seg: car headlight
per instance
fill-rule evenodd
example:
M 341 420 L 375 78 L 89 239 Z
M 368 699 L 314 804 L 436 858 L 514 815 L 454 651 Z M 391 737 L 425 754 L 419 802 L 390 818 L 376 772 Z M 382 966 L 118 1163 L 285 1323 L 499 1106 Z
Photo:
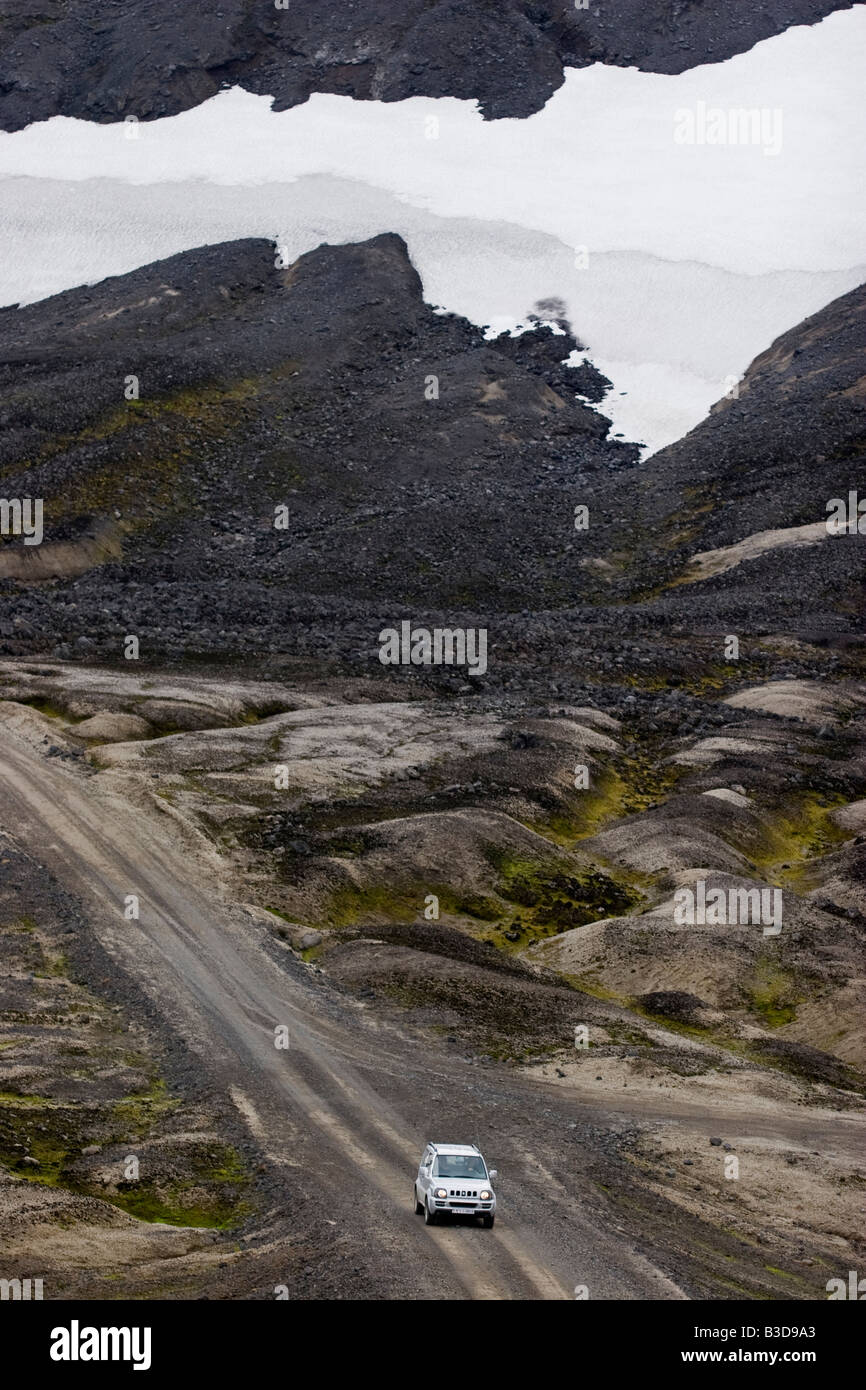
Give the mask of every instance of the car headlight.
M 445 1199 L 447 1196 L 447 1190 L 443 1188 L 439 1188 L 435 1190 L 435 1197 L 438 1199 Z
M 480 1200 L 486 1201 L 491 1199 L 491 1192 L 487 1190 L 483 1190 L 480 1194 Z

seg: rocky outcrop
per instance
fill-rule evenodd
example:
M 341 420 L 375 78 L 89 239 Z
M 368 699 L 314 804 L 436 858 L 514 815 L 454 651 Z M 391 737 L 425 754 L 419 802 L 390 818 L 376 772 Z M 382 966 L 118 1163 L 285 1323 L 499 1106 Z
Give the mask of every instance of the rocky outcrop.
M 322 247 L 284 269 L 267 241 L 243 241 L 186 253 L 119 278 L 0 314 L 0 375 L 7 390 L 1 458 L 6 496 L 44 499 L 44 542 L 38 548 L 10 538 L 0 556 L 18 627 L 0 636 L 72 632 L 83 652 L 114 649 L 124 633 L 184 632 L 210 650 L 252 646 L 317 611 L 364 615 L 368 633 L 413 611 L 557 605 L 580 594 L 586 581 L 574 557 L 574 480 L 631 466 L 637 447 L 608 439 L 608 421 L 580 397 L 602 398 L 609 384 L 588 364 L 573 371 L 561 365 L 576 340 L 543 327 L 523 339 L 488 342 L 470 322 L 429 308 L 401 238 L 386 234 L 358 246 Z M 24 563 L 30 552 L 73 550 L 78 536 L 113 524 L 123 552 L 112 564 L 102 552 L 84 575 Z M 51 590 L 14 582 L 58 575 Z
M 611 438 L 601 409 L 609 384 L 589 363 L 572 370 L 562 364 L 577 342 L 566 327 L 489 340 L 468 321 L 430 308 L 401 238 L 386 234 L 357 245 L 323 246 L 285 267 L 270 242 L 249 240 L 207 247 L 33 305 L 0 311 L 3 495 L 44 499 L 43 545 L 8 536 L 0 549 L 0 645 L 7 655 L 46 651 L 58 657 L 121 657 L 126 636 L 136 635 L 148 657 L 285 660 L 384 673 L 376 657 L 378 633 L 405 620 L 490 629 L 491 657 L 485 679 L 586 703 L 587 690 L 628 679 L 638 692 L 709 679 L 722 689 L 723 637 L 760 638 L 749 650 L 751 678 L 812 677 L 814 643 L 834 648 L 833 662 L 861 662 L 862 534 L 830 535 L 820 524 L 828 501 L 862 487 L 864 288 L 851 292 L 778 340 L 750 368 L 738 390 L 686 438 L 642 463 L 636 447 Z M 458 689 L 467 672 L 426 671 Z M 110 534 L 114 551 L 93 543 Z
M 487 117 L 524 117 L 541 108 L 563 80 L 563 69 L 599 62 L 676 74 L 702 63 L 722 61 L 793 25 L 815 23 L 830 12 L 851 6 L 839 0 L 756 0 L 748 5 L 712 6 L 690 0 L 614 0 L 577 6 L 573 0 L 408 0 L 396 7 L 388 0 L 358 0 L 350 5 L 238 0 L 223 0 L 219 6 L 176 6 L 169 0 L 145 0 L 133 6 L 107 7 L 98 0 L 70 0 L 61 10 L 46 0 L 20 7 L 4 0 L 0 22 L 0 127 L 11 131 L 58 114 L 103 122 L 161 117 L 189 109 L 231 84 L 274 97 L 277 110 L 303 103 L 315 91 L 390 102 L 417 95 L 478 100 Z
M 651 458 L 652 485 L 645 493 L 643 509 L 647 524 L 657 528 L 658 547 L 642 561 L 647 586 L 686 581 L 689 589 L 669 592 L 664 602 L 713 607 L 738 624 L 764 610 L 768 632 L 783 628 L 791 635 L 858 639 L 848 616 L 864 608 L 862 561 L 866 515 L 834 531 L 835 500 L 848 510 L 850 493 L 866 502 L 863 461 L 866 453 L 866 379 L 862 373 L 866 341 L 866 286 L 859 286 L 780 337 L 752 363 L 739 385 L 691 433 Z

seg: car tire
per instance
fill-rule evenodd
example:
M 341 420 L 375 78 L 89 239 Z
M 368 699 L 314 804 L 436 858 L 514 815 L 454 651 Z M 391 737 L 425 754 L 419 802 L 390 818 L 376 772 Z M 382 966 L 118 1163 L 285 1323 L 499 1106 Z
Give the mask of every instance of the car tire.
M 437 1213 L 431 1210 L 428 1202 L 425 1201 L 423 1211 L 424 1209 L 424 1215 L 425 1225 L 435 1225 L 437 1221 Z
M 485 1229 L 491 1229 L 494 1225 L 494 1214 L 482 1214 L 482 1224 Z
M 423 1204 L 418 1200 L 417 1187 L 413 1188 L 414 1211 L 415 1215 L 421 1214 L 424 1209 Z

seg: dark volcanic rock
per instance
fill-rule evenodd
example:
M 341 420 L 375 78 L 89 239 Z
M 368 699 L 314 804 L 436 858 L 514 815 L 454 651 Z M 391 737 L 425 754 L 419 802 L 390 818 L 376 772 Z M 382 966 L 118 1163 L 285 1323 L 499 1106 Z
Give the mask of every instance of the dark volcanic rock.
M 705 1001 L 690 993 L 679 991 L 655 991 L 639 996 L 639 1003 L 647 1012 L 687 1023 L 693 1020 L 696 1014 L 707 1008 Z
M 834 648 L 823 670 L 862 662 L 862 535 L 772 552 L 695 583 L 690 557 L 765 530 L 821 521 L 827 499 L 862 485 L 863 394 L 860 384 L 866 290 L 854 291 L 779 340 L 753 364 L 739 391 L 684 440 L 641 464 L 636 447 L 610 439 L 606 418 L 578 397 L 601 401 L 610 384 L 591 366 L 563 367 L 576 339 L 548 328 L 488 342 L 472 323 L 430 309 L 401 238 L 386 234 L 359 245 L 322 246 L 286 269 L 275 265 L 275 247 L 258 239 L 207 247 L 19 309 L 0 309 L 0 458 L 4 496 L 45 498 L 45 540 L 39 547 L 8 539 L 0 548 L 0 655 L 44 651 L 68 659 L 121 658 L 126 635 L 138 636 L 145 659 L 268 657 L 380 674 L 377 633 L 407 617 L 434 625 L 490 627 L 490 680 L 564 698 L 618 686 L 624 714 L 643 701 L 657 732 L 684 719 L 685 690 L 708 678 L 719 690 L 723 635 L 790 633 Z M 749 648 L 750 678 L 779 672 L 777 650 Z M 417 677 L 458 693 L 466 672 L 428 668 Z M 809 654 L 790 652 L 782 673 L 813 675 Z M 578 505 L 589 507 L 589 530 L 574 529 Z
M 809 1045 L 783 1039 L 761 1038 L 753 1041 L 752 1046 L 755 1052 L 770 1059 L 795 1074 L 842 1089 L 864 1090 L 862 1076 L 837 1058 Z
M 830 499 L 846 499 L 853 490 L 863 499 L 866 456 L 866 393 L 862 369 L 866 350 L 866 286 L 860 286 L 781 336 L 751 364 L 733 397 L 720 400 L 696 429 L 652 458 L 653 489 L 647 491 L 642 509 L 645 523 L 657 529 L 657 547 L 646 556 L 644 578 L 648 588 L 679 575 L 691 555 L 731 546 L 760 533 L 827 522 Z M 847 628 L 838 615 L 864 611 L 863 534 L 846 534 L 808 546 L 778 548 L 667 596 L 663 606 L 712 607 L 735 633 L 745 614 L 757 615 L 759 594 L 772 632 L 775 624 L 813 640 Z
M 401 607 L 519 609 L 528 598 L 553 607 L 582 593 L 584 572 L 572 561 L 574 482 L 584 469 L 609 472 L 633 464 L 638 449 L 608 439 L 608 421 L 575 397 L 578 389 L 603 394 L 606 382 L 587 365 L 571 381 L 561 361 L 576 344 L 571 336 L 537 328 L 531 347 L 487 341 L 471 323 L 428 307 L 401 238 L 387 234 L 357 246 L 323 247 L 280 270 L 269 242 L 244 241 L 200 250 L 24 308 L 0 310 L 0 381 L 6 401 L 0 460 L 7 495 L 45 498 L 46 528 L 43 546 L 8 545 L 0 556 L 0 580 L 65 580 L 66 597 L 50 592 L 51 621 L 18 603 L 14 615 L 59 638 L 109 640 L 159 629 L 168 648 L 181 633 L 205 650 L 256 644 L 255 629 L 268 632 L 326 604 L 357 613 L 374 604 L 389 623 L 404 617 Z M 285 506 L 287 527 L 275 527 L 276 509 Z M 364 627 L 369 639 L 383 624 L 372 618 Z
M 826 503 L 831 496 L 845 495 L 857 480 L 856 459 L 861 458 L 866 437 L 866 385 L 862 376 L 866 351 L 866 288 L 865 284 L 834 301 L 780 337 L 750 365 L 734 396 L 718 401 L 704 421 L 683 438 L 655 455 L 653 465 L 661 484 L 667 481 L 674 505 L 680 504 L 685 485 L 698 487 L 724 501 L 724 510 L 714 508 L 695 517 L 690 549 L 696 551 L 702 538 L 714 547 L 730 545 L 759 530 L 812 523 L 827 518 Z M 661 487 L 655 497 L 661 507 L 666 503 Z
M 52 0 L 1 0 L 0 127 L 11 131 L 58 114 L 105 122 L 131 115 L 146 120 L 188 110 L 230 84 L 274 97 L 277 110 L 303 103 L 315 91 L 388 101 L 419 95 L 477 99 L 487 117 L 523 117 L 541 108 L 563 79 L 563 69 L 598 62 L 675 74 L 702 63 L 722 61 L 793 25 L 813 23 L 835 10 L 852 7 L 841 0 L 755 0 L 748 4 L 713 6 L 693 0 L 608 0 L 579 9 L 572 0 L 405 0 L 399 7 L 387 0 L 358 0 L 345 6 L 309 0 L 277 8 L 272 0 L 221 0 L 219 7 L 172 4 L 170 0 L 145 0 L 133 6 L 96 0 L 67 0 L 60 13 Z

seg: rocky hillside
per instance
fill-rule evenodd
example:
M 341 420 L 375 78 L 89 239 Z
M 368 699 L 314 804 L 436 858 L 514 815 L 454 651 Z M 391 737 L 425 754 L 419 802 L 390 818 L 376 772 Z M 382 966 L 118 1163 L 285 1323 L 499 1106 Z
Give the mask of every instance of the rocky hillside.
M 834 536 L 827 530 L 832 499 L 848 500 L 851 491 L 866 499 L 863 482 L 866 451 L 866 377 L 862 374 L 866 341 L 866 286 L 858 287 L 779 338 L 753 362 L 734 393 L 719 402 L 694 431 L 650 460 L 651 485 L 643 490 L 642 510 L 648 525 L 660 528 L 655 548 L 643 557 L 644 580 L 651 587 L 688 582 L 689 603 L 706 604 L 735 623 L 765 617 L 767 632 L 783 626 L 788 634 L 860 642 L 864 606 L 863 527 Z M 662 595 L 665 604 L 685 601 L 683 588 Z
M 549 329 L 490 343 L 467 321 L 431 310 L 400 238 L 386 235 L 357 246 L 323 247 L 280 270 L 269 242 L 248 241 L 207 248 L 24 308 L 0 311 L 0 369 L 4 387 L 2 464 L 6 495 L 45 498 L 45 537 L 41 547 L 8 541 L 0 556 L 8 598 L 16 597 L 17 637 L 47 633 L 110 654 L 125 631 L 145 634 L 170 650 L 179 636 L 204 652 L 254 648 L 309 615 L 328 612 L 334 625 L 363 613 L 399 620 L 403 608 L 496 610 L 560 605 L 581 595 L 584 573 L 574 559 L 574 506 L 583 499 L 579 483 L 633 465 L 637 449 L 608 439 L 608 421 L 576 395 L 600 400 L 608 385 L 594 369 L 561 366 L 575 339 Z
M 576 339 L 548 328 L 490 342 L 468 321 L 431 309 L 400 237 L 384 235 L 362 244 L 320 248 L 284 269 L 267 241 L 242 241 L 202 249 L 20 309 L 0 310 L 1 464 L 4 496 L 44 498 L 44 541 L 33 547 L 10 535 L 0 547 L 0 637 L 5 653 L 120 658 L 124 636 L 137 634 L 148 657 L 332 661 L 368 672 L 380 629 L 413 615 L 488 627 L 494 656 L 486 680 L 577 695 L 606 682 L 667 685 L 671 677 L 718 681 L 725 635 L 748 641 L 752 676 L 777 674 L 773 634 L 830 646 L 843 665 L 862 661 L 862 535 L 828 536 L 826 503 L 855 489 L 862 478 L 864 290 L 853 291 L 780 339 L 750 367 L 735 399 L 722 402 L 690 436 L 641 465 L 635 447 L 612 439 L 600 407 L 609 384 L 589 365 L 570 370 L 561 365 Z M 801 645 L 788 652 L 792 675 L 811 677 L 814 651 Z
M 605 1117 L 591 1145 L 608 1226 L 653 1232 L 652 1245 L 673 1251 L 695 1296 L 816 1297 L 832 1270 L 854 1267 L 862 1175 L 838 1140 L 863 1113 L 866 897 L 866 690 L 861 597 L 865 535 L 828 535 L 825 502 L 862 487 L 862 289 L 838 301 L 775 343 L 695 432 L 643 464 L 635 447 L 611 439 L 602 410 L 607 384 L 591 366 L 562 367 L 575 337 L 548 329 L 487 343 L 478 327 L 429 307 L 401 239 L 384 235 L 361 245 L 324 246 L 284 268 L 263 240 L 209 247 L 0 316 L 1 495 L 45 499 L 43 544 L 6 537 L 0 556 L 0 742 L 88 793 L 110 818 L 134 806 L 137 837 L 152 823 L 177 834 L 186 873 L 196 864 L 243 905 L 244 929 L 296 979 L 305 976 L 321 1007 L 371 1019 L 380 1036 L 468 1069 L 472 1106 L 446 1099 L 454 1131 L 483 1134 L 493 1112 L 524 1113 L 530 1082 L 545 1084 L 524 1115 L 546 1173 L 586 1176 L 557 1094 Z M 58 898 L 31 893 L 35 921 L 20 915 L 37 863 L 6 839 L 2 929 L 11 954 L 7 1026 L 76 1000 L 87 1016 L 72 1034 L 76 1071 L 48 1075 L 44 1042 L 6 1055 L 0 1224 L 17 1223 L 15 1257 L 77 1290 L 89 1225 L 118 1232 L 106 1273 L 138 1292 L 161 1287 L 168 1257 L 176 1287 L 230 1290 L 270 1276 L 274 1235 L 230 1267 L 224 1239 L 139 1237 L 137 1216 L 199 1221 L 235 1233 L 224 1200 L 266 1206 L 268 1170 L 227 1131 L 209 1097 L 171 1109 L 190 1071 L 167 1047 L 150 1070 L 102 1030 L 109 995 L 84 984 L 93 967 L 73 951 L 75 922 Z M 489 628 L 489 671 L 473 679 L 455 668 L 384 668 L 377 659 L 378 631 L 407 617 Z M 302 1286 L 347 1287 L 314 1201 L 305 1199 Z M 778 902 L 778 932 L 764 920 L 677 918 L 679 894 Z M 116 1177 L 131 1136 L 148 1146 L 150 1184 L 140 1205 Z M 41 1226 L 73 1216 L 85 1234 L 43 1255 Z M 146 1051 L 157 1033 L 150 1017 L 119 995 Z M 719 1160 L 736 1151 L 749 1181 L 721 1183 Z M 50 1180 L 68 1195 L 31 1201 L 22 1224 L 22 1195 Z M 522 1131 L 499 1143 L 512 1170 L 521 1162 Z M 90 1105 L 89 1128 L 66 1119 L 79 1093 Z M 370 1288 L 363 1257 L 342 1243 L 356 1280 Z M 196 1162 L 194 1190 L 179 1184 L 180 1165 Z M 127 635 L 140 638 L 139 661 L 123 660 Z M 575 1047 L 575 1024 L 589 1028 L 591 1051 Z M 313 1271 L 309 1244 L 323 1251 L 324 1276 Z
M 600 62 L 676 74 L 699 64 L 724 60 L 793 25 L 815 23 L 833 10 L 851 7 L 840 0 L 756 0 L 748 5 L 718 6 L 695 0 L 611 0 L 578 8 L 571 0 L 408 0 L 396 8 L 386 0 L 361 0 L 339 7 L 317 0 L 277 7 L 271 0 L 223 0 L 218 8 L 175 5 L 166 0 L 107 6 L 98 0 L 68 0 L 60 13 L 52 0 L 2 0 L 0 7 L 0 127 L 11 131 L 57 114 L 108 122 L 132 115 L 142 120 L 171 115 L 194 106 L 231 84 L 274 97 L 277 110 L 303 103 L 315 91 L 388 101 L 419 95 L 477 99 L 488 117 L 523 117 L 541 108 L 563 79 L 563 69 Z
M 761 529 L 803 525 L 827 518 L 827 500 L 845 493 L 855 485 L 866 444 L 866 376 L 862 373 L 866 341 L 866 284 L 846 294 L 776 340 L 750 367 L 735 390 L 716 404 L 701 425 L 654 457 L 651 467 L 660 484 L 655 493 L 655 515 L 661 515 L 669 501 L 678 504 L 687 485 L 705 489 L 705 500 L 715 499 L 717 505 L 696 515 L 692 539 L 726 547 Z

